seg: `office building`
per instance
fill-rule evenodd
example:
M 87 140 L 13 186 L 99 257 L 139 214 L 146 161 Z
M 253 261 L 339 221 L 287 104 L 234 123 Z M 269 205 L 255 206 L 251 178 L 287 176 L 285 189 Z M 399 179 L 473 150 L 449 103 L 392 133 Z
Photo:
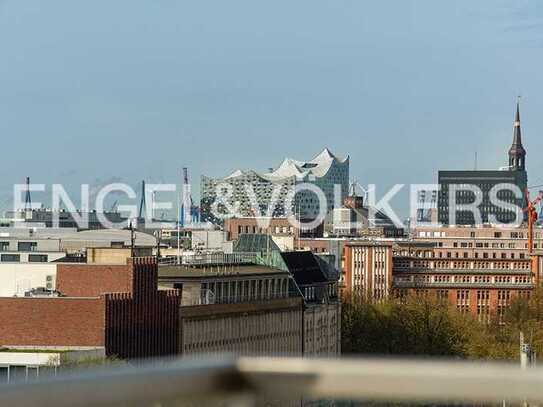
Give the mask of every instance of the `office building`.
M 393 270 L 393 251 L 391 242 L 359 241 L 348 241 L 344 246 L 343 289 L 344 293 L 365 299 L 371 301 L 379 301 L 388 298 L 392 286 Z
M 180 293 L 179 334 L 178 353 L 185 355 L 197 355 L 209 353 L 230 353 L 240 355 L 301 355 L 303 351 L 302 319 L 303 315 L 302 298 L 293 280 L 287 271 L 271 267 L 238 261 L 238 257 L 227 255 L 222 257 L 211 255 L 209 261 L 191 262 L 186 258 L 183 265 L 159 266 L 159 283 L 161 287 L 177 289 Z
M 500 170 L 475 170 L 453 171 L 438 171 L 438 183 L 440 187 L 438 198 L 438 222 L 443 224 L 472 225 L 480 223 L 490 223 L 495 216 L 495 222 L 504 223 L 513 223 L 516 218 L 515 212 L 497 206 L 491 202 L 491 191 L 496 191 L 498 199 L 510 205 L 514 205 L 522 210 L 525 206 L 524 194 L 527 187 L 526 152 L 522 144 L 519 105 L 517 102 L 513 131 L 513 141 L 508 153 L 508 165 Z M 478 208 L 481 214 L 479 221 L 472 212 L 455 207 L 450 207 L 451 198 L 459 205 L 469 205 L 480 200 Z M 507 184 L 515 186 L 520 195 L 515 195 L 514 191 L 500 187 L 496 187 L 500 184 Z M 476 193 L 467 189 L 471 186 L 477 187 L 481 191 Z M 449 192 L 456 188 L 454 198 Z

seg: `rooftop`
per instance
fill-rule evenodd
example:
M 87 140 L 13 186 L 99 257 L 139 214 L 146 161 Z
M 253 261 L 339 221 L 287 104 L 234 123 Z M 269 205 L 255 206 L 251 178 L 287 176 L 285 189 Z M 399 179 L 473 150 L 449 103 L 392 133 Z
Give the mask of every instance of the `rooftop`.
M 227 276 L 231 277 L 240 276 L 262 275 L 271 274 L 285 274 L 286 272 L 282 270 L 265 266 L 257 265 L 234 265 L 204 266 L 200 267 L 181 265 L 160 265 L 158 271 L 159 279 L 178 278 L 190 279 L 215 278 L 218 276 Z
M 281 181 L 287 178 L 295 177 L 298 179 L 303 179 L 309 176 L 320 178 L 326 175 L 333 164 L 347 164 L 349 161 L 349 157 L 341 158 L 337 157 L 326 148 L 309 161 L 302 161 L 289 158 L 285 158 L 278 168 L 266 173 L 259 173 L 252 170 L 244 170 L 238 169 L 234 171 L 224 179 L 230 179 L 248 175 L 256 176 L 271 182 L 277 181 Z

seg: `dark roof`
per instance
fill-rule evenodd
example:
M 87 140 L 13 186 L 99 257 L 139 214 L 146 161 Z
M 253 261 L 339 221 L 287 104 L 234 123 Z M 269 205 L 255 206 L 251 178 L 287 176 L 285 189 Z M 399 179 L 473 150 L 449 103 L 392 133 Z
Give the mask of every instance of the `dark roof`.
M 299 286 L 328 282 L 328 279 L 323 271 L 319 262 L 312 252 L 308 251 L 295 251 L 291 252 L 281 252 L 281 256 L 286 265 L 296 282 Z
M 516 109 L 514 124 L 513 135 L 513 142 L 509 152 L 510 155 L 514 155 L 518 154 L 525 155 L 525 149 L 523 148 L 521 134 L 520 116 L 519 109 L 519 102 L 517 102 Z

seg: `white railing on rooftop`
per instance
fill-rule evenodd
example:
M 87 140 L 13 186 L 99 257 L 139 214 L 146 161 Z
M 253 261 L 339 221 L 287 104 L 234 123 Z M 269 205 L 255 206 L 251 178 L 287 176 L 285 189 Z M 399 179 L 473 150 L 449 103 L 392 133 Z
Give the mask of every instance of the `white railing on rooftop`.
M 184 255 L 163 257 L 159 259 L 159 265 L 175 265 L 192 266 L 215 265 L 227 265 L 240 264 L 255 263 L 257 254 L 255 253 L 227 253 L 220 252 L 216 253 L 208 253 Z
M 255 358 L 215 359 L 165 361 L 99 371 L 90 371 L 70 376 L 59 376 L 41 381 L 0 386 L 0 406 L 51 406 L 60 407 L 116 405 L 160 406 L 171 405 L 209 405 L 219 401 L 223 405 L 254 405 L 255 401 L 268 400 L 332 399 L 373 401 L 456 403 L 467 405 L 471 403 L 499 403 L 505 405 L 522 402 L 539 403 L 543 400 L 543 368 L 532 368 L 522 371 L 518 365 L 434 360 L 419 361 L 391 359 L 328 360 L 290 358 Z

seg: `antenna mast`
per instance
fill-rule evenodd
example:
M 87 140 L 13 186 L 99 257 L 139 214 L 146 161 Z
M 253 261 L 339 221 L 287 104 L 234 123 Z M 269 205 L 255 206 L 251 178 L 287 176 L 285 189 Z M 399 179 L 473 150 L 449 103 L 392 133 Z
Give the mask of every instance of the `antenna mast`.
M 141 198 L 139 210 L 139 214 L 138 219 L 144 219 L 144 210 L 147 211 L 145 195 L 145 182 L 143 179 L 142 181 Z
M 32 210 L 31 196 L 30 193 L 30 177 L 26 177 L 26 185 L 25 204 L 25 212 L 28 212 Z

